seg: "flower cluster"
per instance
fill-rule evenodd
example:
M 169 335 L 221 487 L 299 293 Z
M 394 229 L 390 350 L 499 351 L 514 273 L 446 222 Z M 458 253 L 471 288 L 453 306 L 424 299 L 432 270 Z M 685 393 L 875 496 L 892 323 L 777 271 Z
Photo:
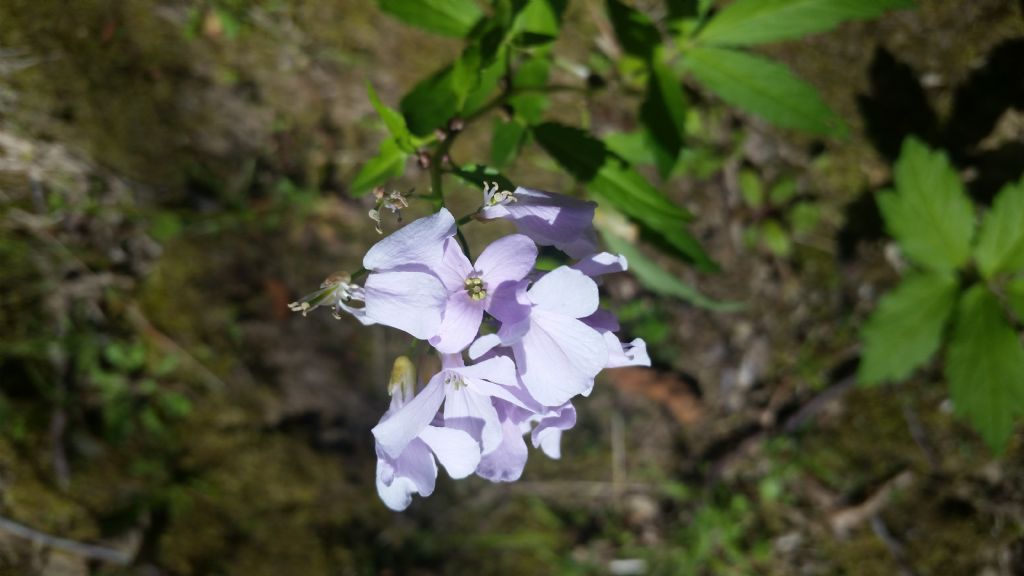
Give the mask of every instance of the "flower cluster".
M 440 370 L 416 393 L 414 367 L 405 356 L 396 361 L 391 380 L 391 406 L 372 432 L 376 440 L 378 492 L 392 510 L 407 508 L 414 493 L 425 497 L 433 492 L 439 462 L 454 479 L 474 474 L 495 482 L 518 480 L 527 460 L 526 436 L 550 458 L 559 458 L 561 433 L 576 424 L 572 398 L 591 393 L 596 375 L 605 368 L 649 364 L 645 344 L 640 338 L 624 344 L 614 334 L 619 324 L 610 312 L 600 309 L 597 278 L 627 269 L 624 257 L 597 252 L 593 203 L 519 187 L 513 192 L 485 187 L 483 205 L 476 215 L 481 220 L 508 219 L 518 230 L 490 244 L 472 263 L 458 240 L 456 221 L 447 208 L 410 223 L 374 245 L 362 260 L 368 274 L 362 287 L 340 276 L 292 307 L 302 312 L 329 303 L 337 315 L 344 311 L 364 323 L 394 327 L 430 344 L 441 356 Z M 539 246 L 555 246 L 575 261 L 546 272 L 535 269 Z

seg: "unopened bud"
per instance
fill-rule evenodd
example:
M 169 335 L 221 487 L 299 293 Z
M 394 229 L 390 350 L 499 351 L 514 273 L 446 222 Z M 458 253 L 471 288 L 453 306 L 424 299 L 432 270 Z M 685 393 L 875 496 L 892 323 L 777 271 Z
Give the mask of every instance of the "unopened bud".
M 388 391 L 390 395 L 400 394 L 407 400 L 411 398 L 415 389 L 416 370 L 414 365 L 408 356 L 403 355 L 398 357 L 394 360 L 388 385 Z

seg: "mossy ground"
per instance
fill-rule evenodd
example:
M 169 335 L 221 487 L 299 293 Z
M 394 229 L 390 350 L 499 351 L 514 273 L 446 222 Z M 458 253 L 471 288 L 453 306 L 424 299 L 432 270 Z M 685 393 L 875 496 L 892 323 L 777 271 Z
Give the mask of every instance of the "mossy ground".
M 363 88 L 368 79 L 389 103 L 456 52 L 458 46 L 403 27 L 364 2 L 261 0 L 257 2 L 49 1 L 9 0 L 0 4 L 0 45 L 32 63 L 0 79 L 0 271 L 0 514 L 56 535 L 130 549 L 136 560 L 129 568 L 101 566 L 0 535 L 0 572 L 20 574 L 603 574 L 614 560 L 642 559 L 651 574 L 1014 574 L 1024 565 L 1024 500 L 1019 440 L 998 460 L 945 410 L 942 377 L 927 371 L 905 387 L 849 391 L 789 430 L 774 425 L 846 378 L 859 322 L 897 276 L 885 260 L 880 236 L 854 209 L 889 176 L 858 97 L 873 94 L 871 66 L 883 46 L 925 81 L 938 117 L 948 118 L 956 89 L 999 43 L 1024 34 L 1019 7 L 1003 2 L 927 1 L 918 9 L 769 50 L 811 81 L 854 129 L 848 141 L 816 143 L 735 115 L 710 99 L 698 100 L 705 129 L 706 176 L 680 178 L 668 191 L 700 216 L 696 228 L 725 272 L 709 278 L 677 269 L 714 296 L 749 302 L 740 314 L 715 314 L 652 298 L 627 277 L 608 283 L 608 304 L 630 309 L 625 328 L 648 339 L 664 372 L 637 384 L 611 374 L 585 403 L 559 463 L 534 454 L 522 481 L 512 486 L 439 478 L 437 493 L 400 516 L 389 512 L 375 498 L 371 428 L 387 401 L 381 379 L 407 343 L 394 333 L 327 318 L 290 316 L 284 305 L 337 269 L 357 268 L 362 248 L 376 240 L 363 203 L 346 197 L 346 183 L 381 137 Z M 741 208 L 733 176 L 745 167 L 769 181 L 789 177 L 820 206 L 819 224 L 785 258 L 742 243 L 740 232 L 759 217 Z M 595 32 L 584 3 L 573 3 L 564 42 L 567 53 L 584 54 Z M 569 186 L 539 155 L 525 155 L 515 166 L 537 186 Z M 622 127 L 621 106 L 598 99 L 589 119 L 595 127 Z M 454 152 L 460 158 L 487 144 L 483 134 L 469 135 Z M 840 535 L 832 519 L 868 509 Z M 400 186 L 424 185 L 425 175 L 412 170 Z M 556 100 L 554 114 L 579 113 Z M 878 509 L 863 508 L 886 489 Z M 670 399 L 691 408 L 667 410 Z

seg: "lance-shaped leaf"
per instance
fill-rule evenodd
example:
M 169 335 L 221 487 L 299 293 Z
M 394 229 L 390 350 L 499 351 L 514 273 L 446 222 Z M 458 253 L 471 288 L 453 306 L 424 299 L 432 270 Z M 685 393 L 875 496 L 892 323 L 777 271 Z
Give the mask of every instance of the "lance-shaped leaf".
M 350 184 L 350 194 L 357 197 L 364 195 L 375 187 L 382 184 L 391 179 L 400 177 L 404 172 L 406 164 L 407 155 L 398 145 L 394 139 L 387 139 L 381 145 L 379 154 L 362 166 Z
M 863 328 L 861 334 L 864 345 L 858 376 L 861 382 L 869 385 L 906 379 L 917 368 L 930 360 L 940 346 L 944 328 L 954 308 L 957 291 L 957 282 L 952 276 L 931 274 L 910 276 L 906 278 L 892 291 L 885 295 Z
M 686 52 L 681 64 L 684 71 L 691 73 L 704 86 L 715 93 L 727 102 L 777 125 L 819 135 L 843 136 L 846 132 L 846 127 L 842 121 L 825 103 L 816 89 L 794 75 L 786 66 L 765 58 L 736 50 L 708 47 L 696 47 Z
M 619 43 L 624 51 L 628 54 L 647 60 L 651 58 L 655 49 L 661 42 L 660 34 L 652 21 L 643 13 L 626 5 L 619 0 L 607 0 L 607 11 Z
M 526 126 L 516 119 L 507 122 L 500 119 L 496 119 L 493 126 L 490 155 L 491 161 L 497 168 L 502 168 L 515 159 L 527 132 Z
M 646 97 L 640 109 L 640 120 L 650 135 L 659 174 L 664 179 L 670 175 L 677 161 L 683 146 L 683 136 L 686 126 L 685 100 L 680 82 L 662 62 L 657 56 L 651 63 Z
M 975 250 L 975 257 L 982 273 L 987 279 L 998 273 L 1009 272 L 1024 272 L 1024 179 L 1016 183 L 1007 185 L 999 192 L 990 210 L 984 218 Z
M 382 103 L 378 95 L 372 85 L 368 81 L 367 86 L 368 96 L 374 108 L 399 147 L 403 151 L 411 153 L 415 150 L 411 135 L 406 124 L 405 120 L 399 112 Z
M 640 249 L 624 238 L 619 236 L 604 226 L 599 226 L 599 231 L 604 242 L 611 252 L 620 254 L 626 258 L 630 271 L 642 285 L 653 292 L 661 295 L 680 299 L 701 308 L 723 312 L 735 311 L 743 308 L 743 304 L 738 302 L 727 302 L 714 300 L 667 271 L 660 265 L 643 254 Z
M 418 83 L 400 102 L 400 108 L 411 133 L 417 136 L 426 136 L 434 130 L 443 126 L 459 111 L 459 99 L 455 92 L 453 80 L 453 66 L 448 66 Z
M 513 28 L 513 33 L 519 37 L 519 44 L 534 45 L 547 43 L 552 41 L 557 37 L 561 27 L 561 20 L 567 5 L 567 0 L 526 0 L 525 4 L 517 16 Z
M 1008 303 L 1020 322 L 1024 322 L 1024 278 L 1017 278 L 1009 282 L 1006 287 L 1006 296 Z
M 946 373 L 950 386 L 951 397 L 957 414 L 967 418 L 995 452 L 1002 452 L 1013 430 L 1013 419 L 1024 411 L 1024 350 L 1017 334 L 1007 322 L 997 300 L 985 286 L 978 284 L 967 291 L 960 300 L 955 327 L 947 355 Z
M 698 40 L 704 43 L 720 45 L 750 45 L 799 38 L 804 36 L 829 30 L 845 21 L 870 19 L 879 16 L 887 10 L 913 7 L 912 0 L 738 0 L 729 4 L 713 17 L 699 33 Z
M 878 202 L 888 230 L 898 242 L 905 255 L 912 261 L 925 268 L 940 272 L 951 271 L 965 264 L 970 256 L 970 249 L 974 227 L 974 209 L 964 190 L 959 178 L 944 153 L 929 150 L 922 142 L 909 137 L 904 143 L 900 156 L 894 168 L 895 190 L 879 193 Z
M 379 0 L 380 8 L 405 23 L 437 34 L 454 37 L 466 37 L 483 15 L 475 0 Z
M 711 270 L 717 268 L 686 228 L 686 223 L 693 218 L 688 212 L 674 203 L 619 157 L 609 153 L 603 142 L 578 129 L 555 123 L 549 122 L 534 127 L 533 134 L 539 144 L 565 169 L 586 185 L 587 189 L 595 199 L 610 206 L 634 219 L 646 230 L 667 246 L 702 269 Z

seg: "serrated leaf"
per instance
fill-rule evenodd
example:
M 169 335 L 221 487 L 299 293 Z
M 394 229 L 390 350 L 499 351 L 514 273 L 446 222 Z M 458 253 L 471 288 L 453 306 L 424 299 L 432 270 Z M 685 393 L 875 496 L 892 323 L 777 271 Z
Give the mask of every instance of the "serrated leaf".
M 633 244 L 602 226 L 598 227 L 604 242 L 610 251 L 625 256 L 631 273 L 648 289 L 655 293 L 665 296 L 678 298 L 701 308 L 723 312 L 739 310 L 744 307 L 742 303 L 718 301 L 708 297 L 665 270 L 658 264 L 646 256 Z
M 683 136 L 686 126 L 685 100 L 680 82 L 659 59 L 655 58 L 651 63 L 646 96 L 640 108 L 640 121 L 649 133 L 659 174 L 664 179 L 670 175 L 678 159 L 683 146 Z
M 982 274 L 987 278 L 999 273 L 1008 272 L 1024 272 L 1024 179 L 1016 183 L 1006 185 L 997 195 L 991 209 L 983 220 L 974 254 Z
M 454 37 L 466 37 L 483 15 L 477 3 L 472 0 L 379 0 L 380 9 L 385 12 L 408 24 L 436 34 Z
M 699 33 L 698 40 L 707 44 L 742 46 L 793 39 L 830 30 L 845 21 L 875 18 L 888 10 L 912 7 L 912 0 L 738 0 L 728 5 L 715 15 Z
M 448 66 L 420 82 L 408 93 L 404 96 L 400 103 L 400 109 L 411 133 L 417 136 L 426 136 L 436 129 L 446 125 L 448 121 L 458 113 L 460 104 L 453 85 L 453 66 Z
M 350 185 L 350 194 L 355 197 L 363 196 L 376 186 L 383 184 L 389 180 L 400 177 L 404 172 L 407 158 L 407 154 L 403 152 L 393 138 L 382 142 L 379 154 L 363 165 L 353 179 Z
M 493 126 L 490 156 L 492 164 L 499 168 L 503 167 L 513 160 L 517 154 L 526 134 L 526 126 L 515 120 L 508 122 L 500 119 L 496 119 Z
M 702 84 L 727 102 L 777 125 L 819 135 L 844 136 L 847 128 L 842 121 L 825 103 L 816 89 L 797 77 L 784 65 L 762 57 L 739 51 L 721 48 L 697 47 L 686 52 L 682 64 L 684 70 L 690 72 Z
M 997 300 L 985 286 L 979 284 L 968 290 L 960 299 L 956 322 L 946 359 L 946 374 L 949 381 L 951 397 L 957 414 L 967 418 L 996 453 L 1003 450 L 1013 430 L 1013 419 L 1024 411 L 1024 352 L 1017 334 L 1007 322 Z
M 974 210 L 958 176 L 944 153 L 931 150 L 914 138 L 908 138 L 904 143 L 900 156 L 894 168 L 895 192 L 888 191 L 878 194 L 878 203 L 888 230 L 898 242 L 905 255 L 920 266 L 939 272 L 955 270 L 965 264 L 969 258 L 974 226 Z
M 619 0 L 607 0 L 606 7 L 617 39 L 623 50 L 628 54 L 647 60 L 651 58 L 655 49 L 661 42 L 660 34 L 651 19 L 641 12 L 626 5 Z
M 550 122 L 533 127 L 533 134 L 539 145 L 567 171 L 584 183 L 592 196 L 629 216 L 679 254 L 702 269 L 713 271 L 716 267 L 684 225 L 693 217 L 668 198 L 620 158 L 608 152 L 603 143 L 582 130 Z
M 954 308 L 957 291 L 957 281 L 950 275 L 920 274 L 906 277 L 895 289 L 882 297 L 877 308 L 868 320 L 860 333 L 864 344 L 858 377 L 863 384 L 872 385 L 888 381 L 900 381 L 911 375 L 914 370 L 928 361 L 939 348 L 944 328 Z
M 415 150 L 410 133 L 406 124 L 405 120 L 399 112 L 389 107 L 382 103 L 371 83 L 367 82 L 367 90 L 370 101 L 379 116 L 398 145 L 403 151 L 411 153 Z

